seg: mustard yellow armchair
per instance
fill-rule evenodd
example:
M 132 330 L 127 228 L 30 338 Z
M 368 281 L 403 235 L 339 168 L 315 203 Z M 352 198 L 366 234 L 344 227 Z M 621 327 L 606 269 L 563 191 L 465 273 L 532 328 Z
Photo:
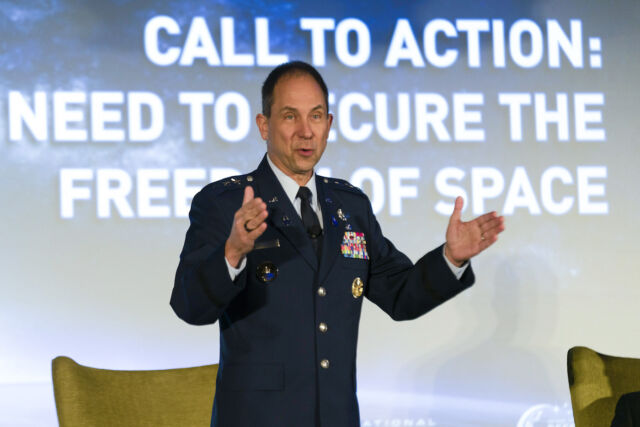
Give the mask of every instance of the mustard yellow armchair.
M 122 371 L 99 369 L 80 365 L 68 357 L 60 356 L 51 361 L 55 400 L 60 427 L 134 426 L 139 427 L 210 426 L 211 415 L 218 365 L 209 365 L 197 367 L 177 369 L 141 371 Z
M 573 347 L 568 352 L 567 360 L 569 383 L 574 419 L 576 427 L 607 427 L 611 425 L 618 399 L 624 394 L 640 390 L 640 359 L 611 356 L 599 353 L 587 347 Z

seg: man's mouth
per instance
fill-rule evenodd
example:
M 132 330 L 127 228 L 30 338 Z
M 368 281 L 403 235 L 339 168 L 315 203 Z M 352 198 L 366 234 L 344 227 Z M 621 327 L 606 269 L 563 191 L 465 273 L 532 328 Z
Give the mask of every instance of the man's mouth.
M 314 150 L 310 148 L 301 148 L 296 151 L 301 155 L 305 157 L 311 156 L 313 154 Z

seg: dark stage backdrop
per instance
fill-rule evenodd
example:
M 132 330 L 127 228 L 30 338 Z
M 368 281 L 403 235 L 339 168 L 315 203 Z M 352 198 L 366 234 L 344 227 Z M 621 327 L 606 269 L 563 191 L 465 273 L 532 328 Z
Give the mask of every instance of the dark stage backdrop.
M 57 425 L 50 379 L 50 359 L 63 353 L 86 365 L 115 369 L 160 369 L 214 363 L 218 361 L 218 327 L 184 325 L 167 305 L 193 194 L 207 182 L 255 168 L 265 149 L 253 121 L 260 108 L 259 87 L 271 67 L 298 58 L 315 64 L 328 81 L 334 124 L 319 173 L 347 179 L 368 193 L 386 235 L 414 260 L 442 242 L 455 195 L 465 196 L 465 219 L 493 209 L 506 216 L 507 231 L 496 245 L 473 261 L 478 283 L 470 290 L 415 322 L 395 323 L 370 302 L 364 305 L 358 353 L 358 388 L 364 426 L 572 426 L 565 362 L 567 348 L 580 343 L 611 354 L 640 356 L 638 216 L 638 131 L 640 4 L 636 1 L 388 1 L 384 2 L 150 1 L 49 1 L 0 1 L 0 252 L 0 426 Z

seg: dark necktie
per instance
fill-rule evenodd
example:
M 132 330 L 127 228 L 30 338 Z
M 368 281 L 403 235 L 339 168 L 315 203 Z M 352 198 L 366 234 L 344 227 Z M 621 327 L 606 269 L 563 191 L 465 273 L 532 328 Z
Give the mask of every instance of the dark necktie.
M 304 227 L 311 239 L 315 251 L 318 256 L 320 256 L 319 250 L 321 246 L 322 230 L 317 216 L 311 205 L 311 199 L 312 195 L 310 190 L 306 186 L 301 186 L 298 191 L 297 195 L 301 200 L 301 216 Z

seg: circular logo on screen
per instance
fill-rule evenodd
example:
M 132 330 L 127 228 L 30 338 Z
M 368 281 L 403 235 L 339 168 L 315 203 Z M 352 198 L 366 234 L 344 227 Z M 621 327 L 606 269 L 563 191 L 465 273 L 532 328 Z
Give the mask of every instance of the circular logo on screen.
M 520 418 L 516 427 L 575 427 L 571 407 L 565 403 L 562 407 L 557 405 L 545 404 L 536 405 L 526 410 Z

